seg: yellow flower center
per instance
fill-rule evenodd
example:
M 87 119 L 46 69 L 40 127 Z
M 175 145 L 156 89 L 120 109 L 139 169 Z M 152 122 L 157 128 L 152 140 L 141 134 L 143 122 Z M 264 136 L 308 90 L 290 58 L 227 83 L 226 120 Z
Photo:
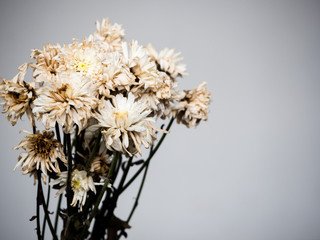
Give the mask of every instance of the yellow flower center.
M 127 118 L 128 116 L 128 111 L 124 110 L 121 110 L 115 113 L 116 117 L 121 118 Z
M 89 63 L 86 61 L 80 61 L 76 64 L 75 69 L 76 67 L 76 71 L 87 72 L 89 68 Z
M 121 110 L 119 111 L 114 113 L 115 117 L 115 119 L 116 123 L 123 122 L 125 122 L 128 117 L 128 111 L 126 110 Z
M 73 189 L 79 189 L 81 187 L 80 180 L 81 179 L 72 179 L 72 184 L 71 184 Z

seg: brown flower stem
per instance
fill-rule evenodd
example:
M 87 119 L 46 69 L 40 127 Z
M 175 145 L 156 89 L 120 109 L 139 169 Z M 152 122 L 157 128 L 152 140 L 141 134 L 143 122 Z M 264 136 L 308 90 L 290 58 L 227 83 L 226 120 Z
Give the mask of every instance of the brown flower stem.
M 153 150 L 154 151 L 150 152 L 149 156 L 140 168 L 130 180 L 125 184 L 123 188 L 119 190 L 120 194 L 128 188 L 132 183 L 139 175 L 147 165 L 150 161 L 159 148 L 165 138 L 167 134 L 168 133 L 163 133 L 161 138 L 156 146 Z M 171 127 L 174 120 L 172 117 L 166 129 L 166 131 L 169 131 Z
M 98 136 L 95 142 L 94 148 L 93 149 L 89 157 L 89 159 L 87 163 L 86 164 L 86 170 L 89 170 L 91 166 L 92 162 L 94 158 L 95 157 L 100 145 L 101 135 L 102 137 L 101 131 L 100 131 Z
M 51 191 L 51 187 L 50 184 L 48 184 L 47 196 L 47 200 L 46 202 L 47 206 L 49 206 L 50 196 Z M 43 222 L 42 231 L 42 238 L 44 238 L 45 234 L 46 220 L 48 219 L 44 218 Z M 48 182 L 50 182 L 51 179 L 50 176 Z
M 41 180 L 41 171 L 39 170 L 37 170 L 38 183 L 39 197 L 40 204 L 43 206 L 44 213 L 46 218 L 52 235 L 54 240 L 58 240 L 58 239 L 55 232 L 53 227 L 52 224 L 51 220 L 49 216 L 48 208 L 46 203 L 45 200 L 43 193 L 42 185 Z
M 59 216 L 60 208 L 62 200 L 62 194 L 60 194 L 57 206 L 55 218 L 54 228 L 54 232 L 57 233 L 57 229 Z
M 117 162 L 119 153 L 118 152 L 114 152 L 114 154 L 110 169 L 109 169 L 107 177 L 101 190 L 98 197 L 93 209 L 89 218 L 84 226 L 81 239 L 84 239 L 87 229 L 90 227 L 91 222 L 96 215 L 97 214 L 99 205 L 106 190 L 110 182 L 110 178 L 111 178 L 116 164 Z
M 135 202 L 132 209 L 126 222 L 129 223 L 130 219 L 131 221 L 132 216 L 135 211 L 136 207 L 138 206 L 138 202 L 144 185 L 146 177 L 148 171 L 149 165 L 150 162 L 149 161 L 146 165 L 144 173 L 138 193 L 136 197 Z

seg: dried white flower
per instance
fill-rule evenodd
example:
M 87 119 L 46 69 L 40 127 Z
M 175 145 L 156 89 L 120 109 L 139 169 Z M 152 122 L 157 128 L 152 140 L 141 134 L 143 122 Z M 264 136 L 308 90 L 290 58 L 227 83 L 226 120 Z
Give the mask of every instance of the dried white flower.
M 50 82 L 46 85 L 38 89 L 37 93 L 39 96 L 34 102 L 35 107 L 32 109 L 38 120 L 41 120 L 47 129 L 54 127 L 56 122 L 61 126 L 62 126 L 65 133 L 72 133 L 74 123 L 78 126 L 80 131 L 85 127 L 88 120 L 92 115 L 92 110 L 97 106 L 96 89 L 92 81 L 84 77 L 79 73 L 70 71 L 57 74 L 56 81 L 54 82 Z
M 99 94 L 105 97 L 110 97 L 110 91 L 115 91 L 116 89 L 120 91 L 123 90 L 129 91 L 131 86 L 136 84 L 135 80 L 136 78 L 130 71 L 130 70 L 126 65 L 122 63 L 122 55 L 118 52 L 109 53 L 104 55 L 103 63 L 104 65 L 102 72 L 103 72 L 100 78 L 97 82 L 97 86 L 98 88 Z
M 37 63 L 34 63 L 30 66 L 34 67 L 33 76 L 36 82 L 40 82 L 40 83 L 49 81 L 53 81 L 57 72 L 65 70 L 65 69 L 63 61 L 59 58 L 61 51 L 61 47 L 59 44 L 55 45 L 47 44 L 49 45 L 43 45 L 43 50 L 33 49 L 31 54 L 31 58 L 35 59 Z
M 75 71 L 80 73 L 84 76 L 91 79 L 98 80 L 102 74 L 102 70 L 101 55 L 96 47 L 93 42 L 84 39 L 81 43 L 75 40 L 72 44 L 66 45 L 62 49 L 61 58 L 62 58 L 67 69 Z
M 97 20 L 96 23 L 97 31 L 94 33 L 93 38 L 100 46 L 101 47 L 108 51 L 117 51 L 121 49 L 121 43 L 124 39 L 125 32 L 121 24 L 113 24 L 113 25 L 109 22 L 107 18 L 104 18 L 101 23 Z
M 31 108 L 31 105 L 35 98 L 35 82 L 28 83 L 24 81 L 24 78 L 29 65 L 29 63 L 25 63 L 18 68 L 19 72 L 12 80 L 8 80 L 2 79 L 2 82 L 0 84 L 0 97 L 5 101 L 0 104 L 3 105 L 3 113 L 9 112 L 7 118 L 8 121 L 13 125 L 15 125 L 18 119 L 22 117 L 24 113 L 26 113 L 33 127 L 34 123 L 34 119 Z
M 206 82 L 204 82 L 193 90 L 187 91 L 185 97 L 175 106 L 175 110 L 177 115 L 177 121 L 178 123 L 182 122 L 184 124 L 188 127 L 198 125 L 201 120 L 207 120 L 208 106 L 210 101 L 211 95 L 206 87 Z
M 80 209 L 82 212 L 82 208 L 85 203 L 87 195 L 87 192 L 90 190 L 96 193 L 96 191 L 93 180 L 91 176 L 87 174 L 87 172 L 83 170 L 74 169 L 72 172 L 71 177 L 71 187 L 74 193 L 73 198 L 71 204 L 71 206 L 75 207 L 79 201 Z M 59 178 L 55 180 L 50 183 L 52 185 L 58 184 L 62 186 L 56 195 L 60 194 L 66 189 L 68 172 L 66 171 L 65 171 L 60 174 Z
M 120 94 L 116 95 L 111 101 L 104 101 L 102 107 L 96 115 L 96 119 L 99 121 L 98 126 L 103 127 L 102 134 L 109 150 L 122 152 L 131 156 L 137 151 L 141 154 L 140 145 L 142 144 L 147 148 L 151 145 L 155 137 L 153 134 L 153 125 L 150 123 L 153 119 L 147 117 L 151 112 L 143 102 L 135 102 L 135 98 L 133 94 L 129 93 L 128 97 L 124 97 Z
M 147 50 L 143 46 L 139 45 L 137 41 L 132 41 L 130 45 L 130 51 L 128 50 L 127 43 L 123 42 L 122 45 L 123 57 L 123 61 L 130 69 L 139 81 L 139 85 L 145 88 L 155 88 L 160 81 L 158 72 L 154 61 L 152 61 L 148 55 Z
M 41 133 L 38 131 L 34 134 L 24 131 L 30 135 L 25 137 L 15 149 L 23 148 L 25 151 L 20 154 L 18 162 L 14 169 L 21 165 L 23 170 L 23 174 L 32 173 L 36 169 L 40 169 L 47 176 L 47 171 L 51 172 L 52 170 L 57 173 L 60 173 L 60 170 L 57 158 L 58 159 L 65 163 L 67 162 L 65 156 L 63 152 L 61 143 L 54 138 L 54 133 L 51 131 L 44 131 Z
M 180 77 L 187 74 L 186 68 L 185 64 L 178 63 L 183 60 L 183 57 L 180 57 L 181 52 L 175 53 L 175 49 L 171 49 L 167 48 L 163 49 L 159 54 L 150 43 L 147 47 L 148 52 L 152 59 L 152 60 L 156 61 L 159 66 L 160 70 L 165 72 L 171 76 L 173 78 L 180 76 Z

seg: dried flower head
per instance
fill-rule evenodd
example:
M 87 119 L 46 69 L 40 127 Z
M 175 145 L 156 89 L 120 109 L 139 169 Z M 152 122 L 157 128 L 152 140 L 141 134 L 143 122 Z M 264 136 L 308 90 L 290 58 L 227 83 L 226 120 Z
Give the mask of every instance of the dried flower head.
M 180 76 L 180 77 L 187 74 L 187 72 L 185 64 L 183 64 L 179 63 L 183 60 L 183 57 L 180 57 L 181 52 L 175 53 L 175 49 L 171 49 L 167 48 L 163 49 L 159 54 L 150 43 L 147 47 L 148 52 L 152 60 L 156 61 L 158 65 L 159 70 L 165 72 L 173 78 Z
M 35 92 L 34 90 L 35 86 L 35 82 L 29 83 L 25 82 L 24 78 L 29 65 L 27 62 L 18 68 L 19 72 L 13 79 L 8 81 L 3 78 L 0 84 L 0 97 L 5 101 L 0 104 L 3 105 L 3 113 L 9 112 L 7 118 L 8 121 L 13 125 L 15 125 L 18 119 L 22 117 L 24 113 L 26 113 L 33 127 L 34 124 L 34 119 L 31 108 L 31 105 L 35 98 Z
M 63 46 L 65 47 L 60 51 L 62 51 L 61 58 L 62 58 L 67 69 L 70 70 L 81 73 L 84 76 L 95 80 L 99 79 L 101 73 L 102 67 L 99 51 L 95 45 L 92 41 L 88 41 L 85 39 L 81 42 L 75 41 L 71 44 Z
M 90 172 L 91 172 L 98 176 L 102 179 L 105 179 L 107 175 L 110 168 L 110 166 L 111 160 L 109 155 L 107 154 L 103 154 L 105 155 L 97 155 L 93 160 L 91 165 Z
M 82 211 L 82 207 L 85 203 L 87 195 L 87 192 L 90 190 L 96 193 L 96 191 L 92 177 L 88 175 L 86 171 L 82 170 L 75 169 L 72 171 L 71 178 L 71 187 L 74 193 L 71 205 L 75 207 L 79 200 L 80 210 L 81 211 Z M 68 171 L 65 171 L 60 174 L 59 178 L 55 180 L 50 183 L 52 185 L 58 184 L 62 186 L 56 195 L 57 195 L 61 194 L 66 188 Z
M 51 82 L 37 90 L 39 97 L 34 102 L 34 106 L 33 111 L 39 121 L 41 120 L 47 129 L 54 127 L 56 122 L 63 127 L 64 132 L 69 133 L 73 132 L 73 125 L 76 123 L 80 131 L 84 128 L 88 120 L 92 114 L 92 110 L 97 104 L 96 89 L 92 81 L 82 76 L 80 73 L 67 71 L 57 74 L 56 82 Z
M 160 81 L 158 72 L 154 61 L 152 61 L 148 55 L 147 50 L 143 46 L 139 45 L 137 41 L 131 41 L 129 51 L 126 42 L 122 42 L 123 61 L 129 68 L 134 75 L 135 75 L 139 82 L 139 87 L 143 86 L 145 88 L 155 88 Z
M 177 90 L 176 87 L 178 86 L 177 81 L 175 81 L 171 78 L 164 72 L 159 72 L 160 81 L 155 88 L 151 88 L 145 89 L 139 88 L 135 93 L 139 100 L 145 102 L 152 111 L 151 116 L 161 117 L 163 119 L 171 117 L 172 113 L 173 106 L 180 102 L 185 96 L 185 92 Z
M 94 38 L 99 40 L 107 44 L 103 47 L 110 51 L 117 51 L 121 49 L 121 43 L 124 39 L 125 32 L 121 24 L 113 24 L 113 25 L 109 22 L 107 18 L 104 18 L 101 23 L 97 20 L 96 23 L 97 30 L 94 34 Z
M 31 64 L 34 69 L 33 76 L 36 82 L 40 82 L 40 83 L 48 81 L 53 81 L 57 72 L 65 70 L 64 69 L 63 63 L 62 61 L 59 57 L 61 52 L 61 47 L 59 44 L 55 45 L 51 45 L 50 43 L 47 45 L 43 45 L 43 50 L 33 49 L 31 54 L 31 58 L 35 59 L 37 63 Z
M 97 82 L 97 86 L 99 91 L 99 94 L 105 97 L 110 97 L 110 91 L 115 91 L 116 89 L 120 91 L 124 90 L 129 91 L 131 86 L 136 84 L 135 80 L 136 78 L 130 71 L 129 67 L 122 63 L 122 55 L 118 52 L 114 52 L 110 53 L 104 55 L 103 63 L 104 65 L 103 69 L 102 74 Z
M 22 140 L 18 146 L 13 149 L 23 148 L 25 151 L 20 154 L 18 162 L 14 169 L 21 165 L 24 174 L 31 173 L 36 169 L 37 170 L 41 169 L 41 171 L 47 176 L 47 171 L 52 172 L 52 170 L 57 173 L 60 173 L 60 170 L 58 160 L 59 159 L 66 164 L 66 160 L 63 152 L 61 143 L 54 138 L 54 133 L 51 131 L 43 131 L 41 134 L 39 130 L 34 134 L 24 131 L 29 134 Z
M 131 156 L 137 151 L 141 154 L 140 145 L 143 144 L 147 149 L 152 143 L 154 138 L 153 131 L 153 127 L 151 123 L 152 119 L 147 117 L 151 112 L 143 102 L 135 102 L 135 98 L 133 94 L 129 93 L 128 97 L 124 97 L 120 94 L 116 95 L 111 101 L 104 101 L 102 107 L 99 111 L 100 113 L 96 114 L 96 119 L 99 121 L 98 126 L 103 127 L 102 133 L 108 149 L 112 151 L 116 150 L 117 151 L 122 152 Z
M 208 106 L 210 101 L 211 95 L 206 87 L 206 82 L 204 82 L 193 90 L 187 91 L 185 96 L 180 103 L 175 106 L 177 115 L 177 121 L 178 123 L 182 122 L 184 124 L 188 127 L 194 126 L 198 125 L 201 120 L 207 120 Z
M 86 171 L 80 171 L 76 169 L 72 172 L 71 182 L 71 186 L 74 193 L 74 195 L 71 204 L 72 206 L 76 206 L 78 201 L 79 201 L 80 207 L 80 211 L 82 211 L 82 207 L 85 203 L 88 190 L 92 190 L 95 194 L 97 192 L 96 191 L 93 180 L 91 176 L 88 176 Z

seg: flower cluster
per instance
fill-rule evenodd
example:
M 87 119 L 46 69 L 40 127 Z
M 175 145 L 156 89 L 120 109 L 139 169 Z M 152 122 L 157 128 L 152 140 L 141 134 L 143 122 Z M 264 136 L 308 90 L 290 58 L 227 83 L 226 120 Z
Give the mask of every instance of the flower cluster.
M 0 85 L 0 97 L 3 101 L 3 112 L 8 114 L 7 118 L 13 125 L 26 113 L 34 129 L 36 129 L 36 120 L 42 123 L 46 131 L 35 131 L 24 138 L 17 148 L 24 148 L 16 167 L 21 166 L 24 173 L 34 175 L 35 171 L 41 171 L 45 176 L 49 173 L 62 188 L 60 192 L 65 189 L 68 184 L 66 171 L 72 171 L 70 183 L 73 192 L 72 207 L 79 203 L 81 209 L 85 202 L 88 190 L 95 192 L 94 184 L 105 179 L 110 168 L 112 156 L 117 152 L 129 157 L 142 153 L 141 147 L 151 148 L 157 138 L 157 132 L 164 131 L 154 126 L 154 120 L 176 118 L 177 122 L 190 127 L 198 124 L 202 120 L 207 120 L 208 105 L 210 100 L 210 94 L 203 83 L 196 89 L 185 91 L 178 89 L 178 79 L 187 74 L 185 65 L 180 62 L 184 59 L 175 50 L 166 48 L 158 53 L 152 45 L 143 46 L 134 40 L 128 44 L 124 38 L 124 30 L 120 24 L 111 24 L 106 18 L 101 22 L 96 22 L 97 30 L 91 35 L 68 44 L 47 44 L 41 49 L 33 49 L 31 55 L 33 63 L 26 63 L 19 67 L 19 73 L 11 80 L 3 79 Z M 28 82 L 24 79 L 28 68 L 33 69 L 32 80 Z M 64 141 L 60 140 L 59 129 L 63 131 Z M 73 144 L 66 145 L 70 136 Z M 67 151 L 72 153 L 65 157 Z M 98 142 L 99 150 L 95 149 Z M 53 131 L 55 128 L 56 138 Z M 60 171 L 61 166 L 64 171 Z

